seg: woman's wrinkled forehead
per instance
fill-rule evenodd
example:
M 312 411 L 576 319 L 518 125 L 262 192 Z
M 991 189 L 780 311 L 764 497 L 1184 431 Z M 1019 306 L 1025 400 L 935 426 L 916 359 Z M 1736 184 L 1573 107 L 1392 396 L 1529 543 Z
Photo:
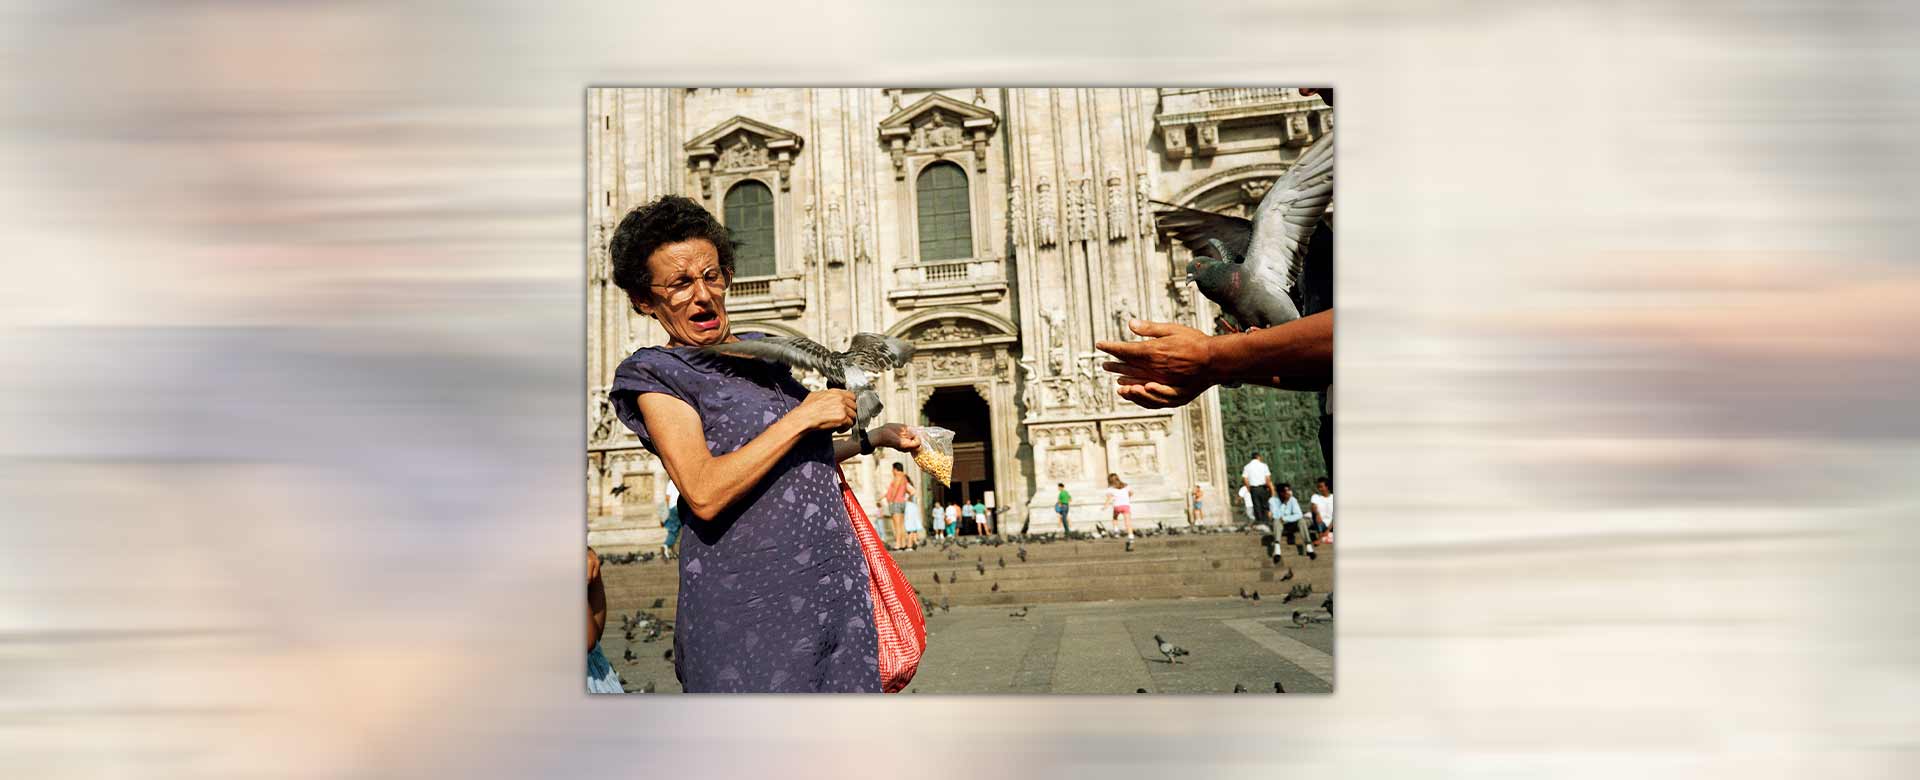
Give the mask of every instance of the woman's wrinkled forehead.
M 711 271 L 719 269 L 720 263 L 718 253 L 712 243 L 704 239 L 697 238 L 661 245 L 649 257 L 648 262 L 653 276 L 657 279 L 671 279 L 684 276 L 689 277 L 701 276 Z

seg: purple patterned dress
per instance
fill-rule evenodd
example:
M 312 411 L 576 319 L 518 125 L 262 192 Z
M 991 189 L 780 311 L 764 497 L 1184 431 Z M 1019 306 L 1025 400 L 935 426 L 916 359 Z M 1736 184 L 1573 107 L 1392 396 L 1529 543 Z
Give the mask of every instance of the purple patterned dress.
M 674 639 L 676 674 L 687 692 L 881 692 L 868 571 L 843 505 L 829 433 L 813 432 L 796 443 L 747 494 L 712 519 L 697 519 L 683 506 L 679 600 Z M 760 361 L 710 357 L 688 347 L 649 347 L 638 350 L 618 367 L 610 394 L 618 417 L 657 455 L 637 407 L 638 394 L 661 393 L 683 400 L 699 413 L 710 453 L 719 456 L 739 449 L 800 403 L 808 392 L 785 367 Z

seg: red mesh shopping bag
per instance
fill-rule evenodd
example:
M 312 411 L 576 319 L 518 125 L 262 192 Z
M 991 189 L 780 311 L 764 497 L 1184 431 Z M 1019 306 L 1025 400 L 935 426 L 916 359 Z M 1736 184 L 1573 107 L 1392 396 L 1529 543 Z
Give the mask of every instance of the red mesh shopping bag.
M 842 472 L 840 476 L 843 498 L 853 529 L 869 568 L 871 593 L 878 636 L 878 666 L 884 692 L 892 693 L 905 689 L 915 674 L 926 647 L 925 623 L 917 593 L 888 553 Z

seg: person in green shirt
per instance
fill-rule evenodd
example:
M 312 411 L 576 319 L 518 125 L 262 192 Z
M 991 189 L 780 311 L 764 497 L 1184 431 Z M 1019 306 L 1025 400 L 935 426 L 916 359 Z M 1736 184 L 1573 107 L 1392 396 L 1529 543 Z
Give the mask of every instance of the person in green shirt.
M 1070 531 L 1068 524 L 1068 516 L 1072 497 L 1066 489 L 1063 483 L 1058 483 L 1059 491 L 1056 500 L 1055 510 L 1061 520 L 1063 532 Z

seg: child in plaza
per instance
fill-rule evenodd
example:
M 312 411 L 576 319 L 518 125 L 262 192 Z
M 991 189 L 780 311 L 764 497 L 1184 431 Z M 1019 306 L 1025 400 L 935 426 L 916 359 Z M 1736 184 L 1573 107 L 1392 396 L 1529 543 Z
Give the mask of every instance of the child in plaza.
M 1111 506 L 1115 522 L 1122 525 L 1129 540 L 1135 538 L 1131 520 L 1131 488 L 1116 475 L 1109 473 L 1108 480 L 1109 487 L 1106 504 Z
M 946 534 L 946 528 L 945 513 L 936 503 L 929 512 L 931 524 L 931 536 L 937 538 L 944 538 Z M 921 511 L 916 501 L 910 508 L 909 511 L 917 513 Z

